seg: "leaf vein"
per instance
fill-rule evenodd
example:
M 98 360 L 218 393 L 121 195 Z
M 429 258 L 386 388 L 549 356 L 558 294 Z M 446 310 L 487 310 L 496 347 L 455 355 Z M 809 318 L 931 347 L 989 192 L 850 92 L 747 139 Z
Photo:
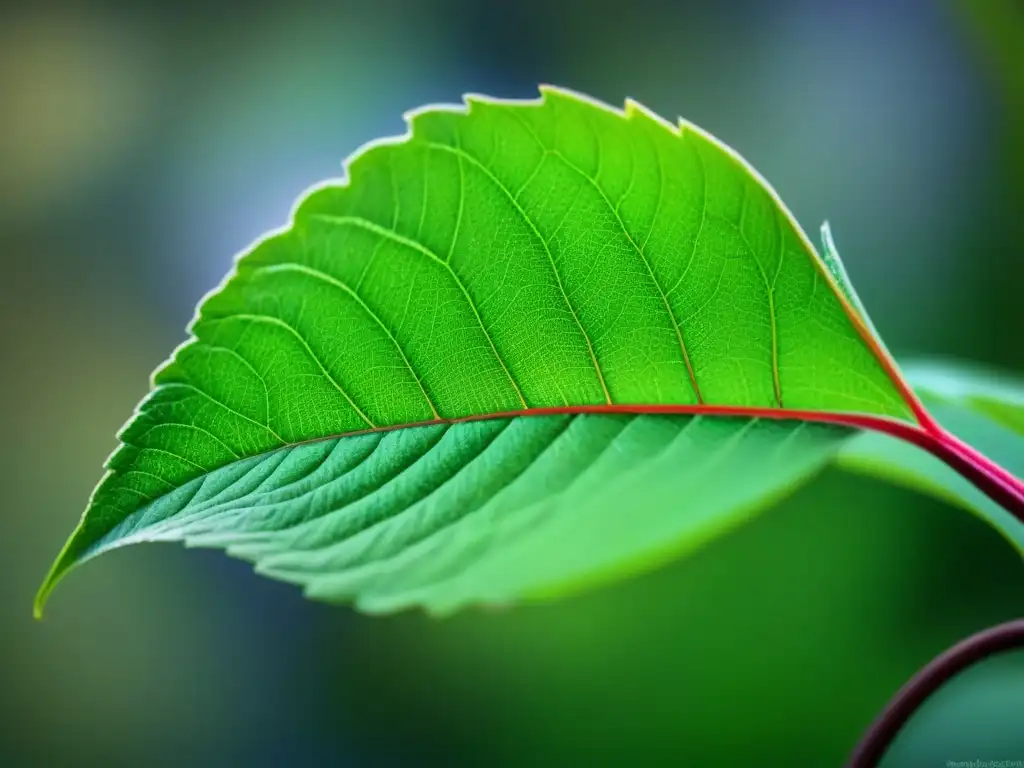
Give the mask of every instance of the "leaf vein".
M 297 272 L 320 281 L 340 290 L 353 299 L 384 332 L 397 350 L 403 362 L 416 382 L 435 420 L 441 418 L 425 387 L 422 377 L 416 371 L 398 340 L 376 312 L 362 299 L 356 291 L 341 280 L 320 270 L 307 265 L 294 262 L 281 262 L 259 267 L 253 271 L 261 272 Z
M 567 295 L 548 243 L 538 229 L 535 223 L 518 202 L 506 185 L 483 164 L 472 155 L 461 148 L 433 142 L 426 142 L 426 146 L 439 151 L 449 152 L 465 158 L 469 162 L 476 167 L 501 190 L 511 203 L 513 208 L 522 218 L 538 239 L 547 255 L 553 271 L 557 285 L 585 341 L 607 403 L 612 403 L 611 398 L 592 343 Z
M 488 343 L 495 358 L 502 368 L 515 391 L 524 409 L 529 407 L 517 382 L 499 352 L 483 321 L 479 311 L 468 290 L 451 265 L 424 245 L 390 230 L 362 217 L 330 214 L 311 214 L 312 218 L 337 226 L 354 226 L 375 234 L 385 240 L 389 240 L 419 252 L 439 265 L 449 273 L 464 296 Z
M 215 323 L 236 320 L 247 320 L 251 322 L 266 323 L 280 327 L 292 334 L 300 343 L 328 380 L 344 398 L 363 421 L 372 429 L 378 428 L 376 426 L 335 379 L 301 333 L 290 324 L 280 318 L 271 315 L 256 313 L 236 313 L 228 316 L 210 318 L 205 321 L 209 323 Z

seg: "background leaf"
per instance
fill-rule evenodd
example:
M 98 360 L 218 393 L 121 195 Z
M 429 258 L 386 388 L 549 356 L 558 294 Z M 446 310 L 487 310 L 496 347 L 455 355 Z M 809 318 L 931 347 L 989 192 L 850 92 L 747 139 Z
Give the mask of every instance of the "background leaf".
M 1024 385 L 1004 375 L 959 364 L 920 363 L 906 366 L 906 374 L 930 412 L 946 429 L 1019 477 L 1024 477 Z M 874 475 L 930 494 L 975 513 L 990 524 L 1020 552 L 1024 555 L 1024 528 L 1016 518 L 935 457 L 910 444 L 876 432 L 863 432 L 845 444 L 837 456 L 839 466 L 858 473 Z

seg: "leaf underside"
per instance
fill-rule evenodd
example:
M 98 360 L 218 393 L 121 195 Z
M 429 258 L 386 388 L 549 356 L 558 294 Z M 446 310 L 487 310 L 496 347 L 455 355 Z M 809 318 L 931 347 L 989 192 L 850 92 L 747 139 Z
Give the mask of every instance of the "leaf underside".
M 469 603 L 505 603 L 530 594 L 580 586 L 583 582 L 641 569 L 709 539 L 820 468 L 850 431 L 824 424 L 684 416 L 586 414 L 524 417 L 422 427 L 306 443 L 237 462 L 189 483 L 125 519 L 87 554 L 137 541 L 174 540 L 197 546 L 216 546 L 256 564 L 257 572 L 302 585 L 308 597 L 336 602 L 354 601 L 365 611 L 384 611 L 418 605 L 443 614 Z
M 154 376 L 154 387 L 128 424 L 81 521 L 41 589 L 37 609 L 65 570 L 105 549 L 138 540 L 167 539 L 227 547 L 268 574 L 303 584 L 311 595 L 377 607 L 420 603 L 441 611 L 471 601 L 506 601 L 690 547 L 828 462 L 849 433 L 840 427 L 722 417 L 527 416 L 448 425 L 431 422 L 541 408 L 657 404 L 862 413 L 913 421 L 907 390 L 831 262 L 824 263 L 770 187 L 731 150 L 690 124 L 668 125 L 631 101 L 622 113 L 551 87 L 537 101 L 505 102 L 472 97 L 465 108 L 430 108 L 411 115 L 407 136 L 366 146 L 347 163 L 348 178 L 316 187 L 299 201 L 288 228 L 266 236 L 241 256 L 228 280 L 201 303 L 188 340 Z

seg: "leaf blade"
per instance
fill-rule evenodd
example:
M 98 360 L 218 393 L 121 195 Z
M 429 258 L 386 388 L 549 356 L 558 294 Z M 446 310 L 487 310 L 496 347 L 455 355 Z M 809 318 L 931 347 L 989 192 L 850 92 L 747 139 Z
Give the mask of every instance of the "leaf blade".
M 296 206 L 290 226 L 265 237 L 244 254 L 225 283 L 205 298 L 190 329 L 192 336 L 154 376 L 154 388 L 119 436 L 121 442 L 77 529 L 41 589 L 38 608 L 59 576 L 118 523 L 150 500 L 241 459 L 302 442 L 375 429 L 534 407 L 604 403 L 713 404 L 863 412 L 913 420 L 921 411 L 893 365 L 772 188 L 732 150 L 688 123 L 671 126 L 630 101 L 623 113 L 561 89 L 542 87 L 538 101 L 512 103 L 469 96 L 465 110 L 433 108 L 411 114 L 407 136 L 366 146 L 346 164 L 348 178 L 316 187 Z

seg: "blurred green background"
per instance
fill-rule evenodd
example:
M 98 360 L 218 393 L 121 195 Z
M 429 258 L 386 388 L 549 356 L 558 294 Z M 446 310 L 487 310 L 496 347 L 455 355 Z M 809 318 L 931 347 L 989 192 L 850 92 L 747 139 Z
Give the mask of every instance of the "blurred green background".
M 58 590 L 43 624 L 31 620 L 32 593 L 82 510 L 120 426 L 147 388 L 147 375 L 181 339 L 197 299 L 220 280 L 236 252 L 285 218 L 305 186 L 338 173 L 340 160 L 367 139 L 403 132 L 402 111 L 469 92 L 532 98 L 538 81 L 565 85 L 618 105 L 629 95 L 666 116 L 684 115 L 737 148 L 772 182 L 810 233 L 827 217 L 861 296 L 896 356 L 938 355 L 968 358 L 1024 374 L 1021 226 L 1024 210 L 1024 17 L 1014 0 L 949 3 L 903 0 L 737 2 L 421 2 L 228 4 L 208 3 L 5 4 L 0 12 L 0 317 L 2 323 L 0 577 L 0 766 L 350 766 L 640 764 L 837 766 L 896 688 L 936 653 L 976 629 L 1024 614 L 1024 567 L 1003 540 L 967 513 L 884 485 L 830 471 L 783 504 L 695 556 L 644 576 L 567 601 L 500 612 L 470 612 L 439 623 L 417 613 L 376 619 L 303 601 L 294 588 L 264 580 L 219 553 L 153 545 L 116 552 L 78 571 Z M 984 706 L 1008 707 L 1007 700 L 982 696 L 945 723 L 992 722 Z M 938 754 L 943 759 L 1024 759 L 1021 754 Z

